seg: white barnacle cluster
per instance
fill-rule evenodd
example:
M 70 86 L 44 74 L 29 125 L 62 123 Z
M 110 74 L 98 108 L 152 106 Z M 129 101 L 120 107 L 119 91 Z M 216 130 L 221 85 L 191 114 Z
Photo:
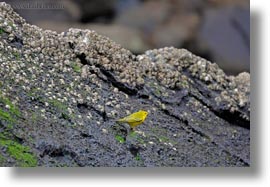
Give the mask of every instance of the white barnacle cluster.
M 249 90 L 246 90 L 246 85 L 240 81 L 246 78 L 248 80 L 247 75 L 241 75 L 239 79 L 226 76 L 224 72 L 215 64 L 196 56 L 184 49 L 176 49 L 172 47 L 167 47 L 160 49 L 150 50 L 141 55 L 135 56 L 130 52 L 106 37 L 102 36 L 91 30 L 71 29 L 65 32 L 59 33 L 48 30 L 43 30 L 37 27 L 26 23 L 25 20 L 15 13 L 9 5 L 1 3 L 0 9 L 0 66 L 1 70 L 0 75 L 3 81 L 13 84 L 7 84 L 0 90 L 5 94 L 12 93 L 14 85 L 29 98 L 44 98 L 45 108 L 42 113 L 46 113 L 52 105 L 53 101 L 67 104 L 69 109 L 68 114 L 74 113 L 73 108 L 78 104 L 86 103 L 97 108 L 101 112 L 106 110 L 109 116 L 113 117 L 118 115 L 117 111 L 122 108 L 127 108 L 125 101 L 129 99 L 129 96 L 116 88 L 105 88 L 104 81 L 109 78 L 110 73 L 119 82 L 134 88 L 142 87 L 149 79 L 157 80 L 162 87 L 176 89 L 189 88 L 190 82 L 194 80 L 198 80 L 204 82 L 208 88 L 219 93 L 215 100 L 218 104 L 226 103 L 227 107 L 232 111 L 245 107 L 249 104 Z M 104 89 L 111 89 L 112 95 L 106 97 L 106 102 L 102 96 Z M 164 109 L 167 107 L 163 104 L 159 105 Z M 92 119 L 89 114 L 87 118 Z M 196 78 L 191 81 L 191 77 Z
M 154 79 L 158 80 L 163 86 L 170 88 L 181 88 L 186 87 L 186 83 L 187 79 L 186 76 L 181 73 L 181 70 L 186 67 L 192 56 L 191 53 L 184 49 L 176 49 L 172 47 L 165 47 L 165 48 L 146 51 L 147 52 L 143 55 L 136 56 L 139 62 L 137 67 L 140 68 L 141 75 Z

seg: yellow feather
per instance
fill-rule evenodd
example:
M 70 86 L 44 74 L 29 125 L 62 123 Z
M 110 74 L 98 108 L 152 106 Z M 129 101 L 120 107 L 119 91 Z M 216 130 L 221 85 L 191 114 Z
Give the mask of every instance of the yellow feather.
M 131 128 L 133 128 L 143 123 L 145 120 L 148 114 L 148 112 L 143 110 L 141 110 L 139 111 L 134 113 L 130 115 L 123 118 L 117 120 L 117 122 L 123 123 L 127 123 L 129 124 Z

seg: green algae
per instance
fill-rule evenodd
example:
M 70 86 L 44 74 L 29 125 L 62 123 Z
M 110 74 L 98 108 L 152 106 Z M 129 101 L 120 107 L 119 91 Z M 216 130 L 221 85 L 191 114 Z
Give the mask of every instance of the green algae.
M 55 108 L 57 112 L 61 113 L 61 117 L 66 120 L 71 121 L 75 119 L 75 115 L 71 114 L 69 114 L 68 110 L 68 106 L 66 104 L 59 101 L 55 99 L 50 99 L 52 100 L 48 100 L 48 102 L 51 106 Z
M 8 98 L 2 96 L 0 92 L 0 106 L 1 108 L 1 105 L 6 107 L 6 109 L 4 109 L 0 108 L 0 117 L 0 121 L 5 121 L 7 124 L 7 128 L 11 129 L 16 122 L 16 118 L 21 116 L 21 113 L 19 109 L 13 104 L 12 103 Z
M 116 135 L 115 138 L 118 142 L 123 143 L 125 142 L 125 139 L 120 135 Z
M 136 156 L 135 155 L 135 160 L 140 161 L 141 159 L 140 154 L 138 152 Z
M 144 144 L 145 142 L 143 138 L 137 133 L 133 131 L 134 132 L 129 132 L 131 133 L 127 136 L 134 140 L 139 142 L 140 144 Z
M 18 166 L 21 167 L 33 167 L 37 166 L 37 159 L 35 155 L 33 154 L 28 146 L 21 145 L 21 144 L 15 141 L 8 139 L 5 135 L 1 134 L 0 135 L 0 146 L 6 147 L 7 148 L 7 152 L 11 157 L 15 159 Z
M 0 155 L 0 166 L 4 165 L 3 164 L 6 160 L 6 158 L 4 156 Z
M 79 73 L 81 73 L 81 68 L 78 63 L 75 62 L 71 64 L 71 66 L 74 71 L 74 72 Z
M 1 109 L 0 110 L 0 119 L 8 122 L 13 122 L 11 123 L 15 122 L 15 120 L 11 115 L 10 113 L 5 111 Z
M 0 95 L 0 103 L 4 104 L 5 105 L 9 106 L 9 113 L 18 117 L 22 115 L 21 114 L 18 108 L 13 104 L 12 103 L 9 99 Z
M 4 132 L 0 133 L 0 146 L 5 147 L 6 147 L 6 151 L 10 156 L 11 157 L 15 159 L 18 166 L 23 167 L 32 167 L 37 165 L 37 160 L 35 156 L 30 152 L 30 148 L 19 143 L 9 138 L 12 135 L 6 130 L 12 129 L 14 124 L 17 122 L 16 118 L 21 116 L 21 113 L 19 109 L 7 98 L 1 95 L 1 92 L 0 95 L 0 106 L 3 106 L 7 109 L 1 109 L 0 107 L 0 121 L 3 121 L 7 123 L 7 128 Z M 5 162 L 6 158 L 1 155 L 0 160 L 1 164 Z
M 61 111 L 66 112 L 68 107 L 63 103 L 55 99 L 50 99 L 52 100 L 48 100 L 48 103 L 51 105 L 59 111 Z
M 19 60 L 20 58 L 20 54 L 18 52 L 14 52 L 13 54 L 16 60 Z

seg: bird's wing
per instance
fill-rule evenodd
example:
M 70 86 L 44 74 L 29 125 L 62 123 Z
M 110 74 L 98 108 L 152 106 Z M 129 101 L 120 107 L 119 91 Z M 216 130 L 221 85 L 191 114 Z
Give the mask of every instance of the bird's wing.
M 125 120 L 129 122 L 129 123 L 140 122 L 143 120 L 141 118 L 131 117 Z
M 142 119 L 131 116 L 127 116 L 129 117 L 122 118 L 115 121 L 120 122 L 129 122 L 133 123 L 134 122 L 138 122 L 142 121 Z

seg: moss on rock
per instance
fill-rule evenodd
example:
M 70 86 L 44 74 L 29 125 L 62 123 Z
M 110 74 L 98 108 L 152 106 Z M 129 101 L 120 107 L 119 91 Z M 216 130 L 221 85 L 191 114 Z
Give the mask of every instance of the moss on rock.
M 23 145 L 15 141 L 11 140 L 4 135 L 2 134 L 0 134 L 0 146 L 5 147 L 6 147 L 6 151 L 10 156 L 16 160 L 16 162 L 17 166 L 22 167 L 32 167 L 37 166 L 37 159 L 35 155 L 31 152 L 30 147 L 26 146 Z M 4 157 L 0 160 L 4 160 L 5 159 Z

